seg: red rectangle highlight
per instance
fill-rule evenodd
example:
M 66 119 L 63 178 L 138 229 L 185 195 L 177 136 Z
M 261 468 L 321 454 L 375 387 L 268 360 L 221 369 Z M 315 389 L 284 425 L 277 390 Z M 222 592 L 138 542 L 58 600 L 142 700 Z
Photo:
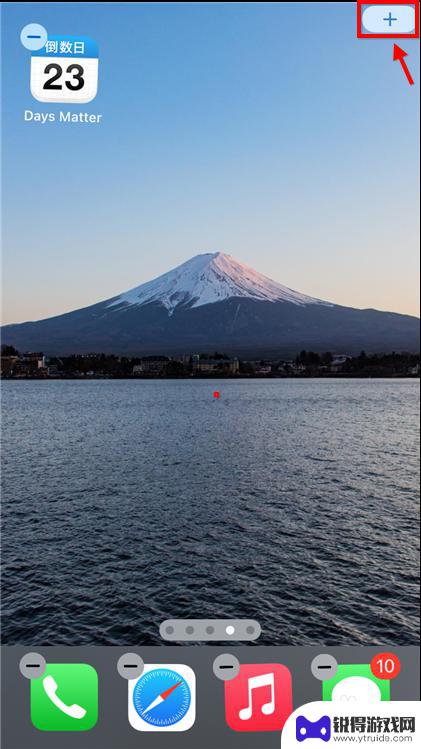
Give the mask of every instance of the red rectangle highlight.
M 419 38 L 419 2 L 411 2 L 407 0 L 395 0 L 390 3 L 384 0 L 370 0 L 372 1 L 357 0 L 357 37 L 361 39 L 375 38 L 392 39 Z M 375 6 L 384 6 L 389 12 L 389 18 L 385 17 L 383 21 L 388 20 L 390 28 L 393 29 L 392 23 L 398 22 L 400 12 L 403 10 L 402 6 L 406 6 L 414 9 L 415 19 L 414 30 L 408 33 L 397 32 L 395 34 L 392 29 L 390 33 L 380 32 L 371 32 L 364 30 L 362 21 L 363 17 L 363 13 L 366 9 Z M 392 15 L 395 8 L 396 18 Z

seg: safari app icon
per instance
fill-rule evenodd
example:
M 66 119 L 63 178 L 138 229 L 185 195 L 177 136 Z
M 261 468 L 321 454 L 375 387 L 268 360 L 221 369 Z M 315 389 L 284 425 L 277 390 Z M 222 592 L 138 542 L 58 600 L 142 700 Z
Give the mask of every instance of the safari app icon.
M 291 673 L 286 666 L 279 664 L 254 664 L 250 665 L 241 665 L 239 675 L 231 680 L 225 682 L 225 706 L 226 722 L 231 729 L 244 732 L 275 731 L 281 731 L 287 719 L 293 710 L 292 697 L 292 684 Z
M 152 732 L 163 731 L 174 731 L 179 732 L 188 730 L 194 725 L 196 714 L 196 678 L 194 672 L 189 666 L 181 664 L 159 665 L 150 664 L 145 666 L 141 676 L 128 682 L 128 716 L 130 724 L 135 730 Z

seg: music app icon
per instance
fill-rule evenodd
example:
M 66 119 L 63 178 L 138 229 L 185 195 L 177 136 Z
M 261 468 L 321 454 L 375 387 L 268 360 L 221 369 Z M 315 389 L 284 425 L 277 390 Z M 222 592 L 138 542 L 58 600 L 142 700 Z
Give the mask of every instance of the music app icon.
M 225 707 L 226 721 L 229 727 L 236 731 L 281 731 L 289 715 L 293 712 L 292 697 L 292 683 L 291 674 L 286 666 L 279 664 L 252 664 L 250 665 L 241 665 L 238 676 L 231 680 L 225 682 Z

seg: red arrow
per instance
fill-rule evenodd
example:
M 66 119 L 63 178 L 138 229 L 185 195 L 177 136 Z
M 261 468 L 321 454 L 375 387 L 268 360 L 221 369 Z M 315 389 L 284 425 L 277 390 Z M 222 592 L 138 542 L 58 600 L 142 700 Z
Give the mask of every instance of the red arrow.
M 410 73 L 406 63 L 404 59 L 408 54 L 396 44 L 394 44 L 393 55 L 393 61 L 399 60 L 410 85 L 414 85 L 414 81 Z

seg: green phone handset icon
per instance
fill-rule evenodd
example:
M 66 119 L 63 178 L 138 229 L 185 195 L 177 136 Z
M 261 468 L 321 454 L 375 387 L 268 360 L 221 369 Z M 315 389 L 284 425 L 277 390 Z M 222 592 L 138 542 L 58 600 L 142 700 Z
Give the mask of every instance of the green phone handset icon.
M 48 664 L 42 677 L 31 680 L 31 719 L 34 726 L 43 731 L 83 731 L 91 729 L 96 724 L 98 716 L 98 678 L 96 670 L 88 664 Z
M 43 680 L 43 686 L 46 693 L 49 698 L 57 708 L 71 718 L 81 720 L 86 714 L 86 710 L 77 704 L 74 704 L 69 706 L 64 703 L 56 694 L 58 686 L 52 675 L 48 675 Z

